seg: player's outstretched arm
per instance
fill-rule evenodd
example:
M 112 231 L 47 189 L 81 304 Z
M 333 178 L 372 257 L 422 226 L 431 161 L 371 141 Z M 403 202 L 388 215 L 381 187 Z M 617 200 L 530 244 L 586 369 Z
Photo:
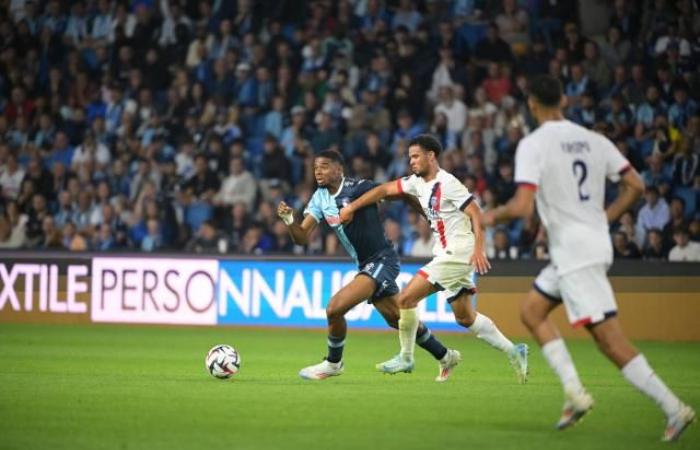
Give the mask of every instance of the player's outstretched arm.
M 484 274 L 488 272 L 491 267 L 485 252 L 485 237 L 483 232 L 481 208 L 473 200 L 464 210 L 465 215 L 471 220 L 472 228 L 475 238 L 475 245 L 470 264 L 474 266 L 479 274 Z
M 616 199 L 610 204 L 606 210 L 607 219 L 609 223 L 616 221 L 620 216 L 634 205 L 643 193 L 645 188 L 644 183 L 640 175 L 635 169 L 630 167 L 622 176 L 620 182 L 620 190 Z
M 305 216 L 301 224 L 295 223 L 294 216 L 294 210 L 283 201 L 279 203 L 277 212 L 279 216 L 286 225 L 295 244 L 300 245 L 307 245 L 309 236 L 317 224 L 316 220 L 310 214 Z
M 391 181 L 375 187 L 350 203 L 340 211 L 340 221 L 344 224 L 351 221 L 355 212 L 369 205 L 374 204 L 387 197 L 391 197 L 401 194 L 396 181 Z
M 483 214 L 483 225 L 490 226 L 500 222 L 505 222 L 517 218 L 525 218 L 530 216 L 534 213 L 535 193 L 535 189 L 530 185 L 520 185 L 517 189 L 515 195 L 505 204 Z

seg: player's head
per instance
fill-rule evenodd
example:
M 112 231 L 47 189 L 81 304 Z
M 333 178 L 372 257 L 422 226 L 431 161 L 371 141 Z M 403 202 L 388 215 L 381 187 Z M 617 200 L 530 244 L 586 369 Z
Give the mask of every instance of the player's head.
M 409 163 L 412 173 L 421 177 L 426 175 L 432 167 L 438 167 L 438 158 L 442 150 L 442 145 L 436 138 L 428 134 L 421 134 L 410 140 L 408 147 L 408 151 Z
M 530 80 L 529 85 L 529 90 L 528 105 L 534 117 L 540 122 L 542 117 L 553 112 L 559 112 L 564 105 L 565 98 L 564 98 L 560 81 L 556 78 L 550 75 L 537 75 Z
M 319 187 L 326 187 L 340 181 L 343 175 L 344 161 L 342 156 L 339 152 L 332 150 L 325 150 L 316 155 L 314 162 L 314 175 Z

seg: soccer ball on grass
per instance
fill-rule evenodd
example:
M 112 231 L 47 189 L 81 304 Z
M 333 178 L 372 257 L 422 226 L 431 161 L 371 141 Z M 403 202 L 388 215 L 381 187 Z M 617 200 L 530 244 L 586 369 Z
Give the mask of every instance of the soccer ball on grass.
M 206 370 L 214 377 L 220 379 L 227 379 L 234 375 L 239 371 L 241 364 L 240 354 L 232 347 L 228 345 L 222 344 L 213 347 L 207 354 L 205 361 Z

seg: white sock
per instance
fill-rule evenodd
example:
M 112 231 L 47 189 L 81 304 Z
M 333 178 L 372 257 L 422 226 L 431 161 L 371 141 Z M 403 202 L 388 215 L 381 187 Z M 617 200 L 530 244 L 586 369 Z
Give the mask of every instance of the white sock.
M 416 335 L 419 324 L 419 322 L 416 308 L 411 308 L 409 309 L 400 309 L 400 316 L 398 324 L 399 328 L 399 337 L 401 348 L 401 355 L 404 359 L 413 361 Z
M 506 353 L 511 353 L 514 348 L 514 344 L 502 334 L 491 319 L 483 314 L 477 313 L 475 321 L 470 327 L 477 337 L 483 340 L 492 346 Z
M 542 351 L 548 363 L 552 369 L 558 376 L 565 391 L 579 392 L 583 391 L 583 387 L 571 357 L 562 338 L 558 338 L 551 341 L 542 346 Z
M 675 415 L 679 410 L 681 406 L 681 402 L 655 373 L 649 365 L 646 359 L 642 354 L 638 354 L 621 369 L 623 375 L 629 382 L 657 403 L 668 417 Z

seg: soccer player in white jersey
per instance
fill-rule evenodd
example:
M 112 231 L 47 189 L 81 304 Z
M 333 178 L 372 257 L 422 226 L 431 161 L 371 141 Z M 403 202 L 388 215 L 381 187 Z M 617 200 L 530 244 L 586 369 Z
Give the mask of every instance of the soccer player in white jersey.
M 377 184 L 368 180 L 357 180 L 344 177 L 343 157 L 337 151 L 325 150 L 314 157 L 314 175 L 318 185 L 304 212 L 304 219 L 300 222 L 295 222 L 293 210 L 283 201 L 278 206 L 278 214 L 287 226 L 293 240 L 298 244 L 307 244 L 311 233 L 320 221 L 325 221 L 336 234 L 346 250 L 358 266 L 358 274 L 353 280 L 333 295 L 326 309 L 328 324 L 328 353 L 322 362 L 304 368 L 298 373 L 301 377 L 310 380 L 321 380 L 342 374 L 344 369 L 343 356 L 347 327 L 345 316 L 349 310 L 365 300 L 374 305 L 390 326 L 398 328 L 399 311 L 397 300 L 399 288 L 395 280 L 400 272 L 400 263 L 398 255 L 385 235 L 377 206 L 373 205 L 357 211 L 357 219 L 352 224 L 344 225 L 339 222 L 339 209 L 373 187 Z M 436 381 L 445 382 L 461 359 L 459 352 L 445 347 L 424 324 L 420 324 L 416 337 L 418 345 L 430 353 L 439 363 L 439 371 Z
M 618 308 L 606 272 L 614 257 L 607 224 L 615 220 L 636 203 L 644 188 L 641 177 L 607 138 L 564 119 L 561 111 L 565 102 L 559 80 L 543 74 L 530 82 L 529 107 L 540 127 L 521 141 L 516 152 L 515 180 L 519 185 L 515 196 L 506 204 L 484 214 L 484 224 L 532 215 L 536 199 L 537 210 L 547 231 L 552 262 L 542 270 L 521 307 L 521 319 L 541 346 L 546 360 L 560 379 L 564 389 L 565 403 L 557 428 L 564 429 L 576 423 L 593 407 L 593 400 L 583 387 L 569 353 L 557 329 L 548 316 L 558 306 L 563 303 L 572 326 L 585 326 L 595 340 L 601 352 L 617 366 L 628 381 L 656 402 L 667 416 L 667 425 L 662 440 L 675 441 L 695 417 L 694 411 L 680 401 L 651 368 L 644 356 L 635 349 L 624 334 L 616 316 Z M 605 179 L 621 182 L 621 191 L 615 202 L 604 208 Z
M 419 322 L 417 306 L 420 301 L 435 292 L 444 290 L 458 324 L 471 329 L 478 337 L 507 354 L 520 382 L 525 383 L 527 376 L 527 346 L 523 344 L 514 344 L 502 334 L 490 318 L 475 311 L 470 299 L 476 291 L 473 281 L 473 272 L 485 273 L 491 268 L 484 251 L 484 237 L 481 226 L 481 210 L 465 186 L 451 174 L 441 169 L 438 163 L 438 157 L 442 149 L 438 140 L 429 135 L 420 135 L 409 142 L 408 149 L 410 167 L 413 175 L 379 185 L 348 204 L 340 213 L 341 223 L 349 223 L 356 212 L 385 198 L 407 194 L 418 199 L 431 225 L 436 241 L 433 251 L 434 258 L 416 274 L 399 295 L 400 320 L 399 327 L 400 353 L 390 360 L 376 365 L 379 371 L 387 373 L 410 372 L 414 369 L 414 352 L 416 332 Z

